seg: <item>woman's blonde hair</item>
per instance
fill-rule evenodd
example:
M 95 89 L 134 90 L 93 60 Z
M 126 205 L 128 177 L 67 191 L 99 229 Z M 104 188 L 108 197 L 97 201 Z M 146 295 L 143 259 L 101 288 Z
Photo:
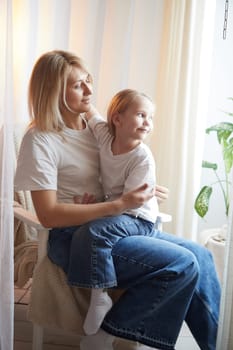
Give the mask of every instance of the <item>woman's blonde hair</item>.
M 65 96 L 65 92 L 67 84 L 67 81 L 73 67 L 79 68 L 88 73 L 88 70 L 83 60 L 70 52 L 59 50 L 55 50 L 43 54 L 37 61 L 34 66 L 29 83 L 28 102 L 29 112 L 31 119 L 31 125 L 35 125 L 40 131 L 51 131 L 58 132 L 62 130 L 64 126 L 64 123 L 61 112 L 61 107 L 62 103 L 66 103 Z
M 115 135 L 115 126 L 113 122 L 113 116 L 117 113 L 124 113 L 127 109 L 134 101 L 137 97 L 141 97 L 146 98 L 154 105 L 154 104 L 151 98 L 147 95 L 143 93 L 136 90 L 130 89 L 125 89 L 120 91 L 111 99 L 111 100 L 107 110 L 107 118 L 109 129 L 112 135 Z

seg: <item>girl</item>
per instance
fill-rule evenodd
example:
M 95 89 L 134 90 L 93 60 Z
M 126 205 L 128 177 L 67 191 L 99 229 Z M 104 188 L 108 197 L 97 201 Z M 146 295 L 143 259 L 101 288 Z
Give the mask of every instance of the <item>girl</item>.
M 103 187 L 105 200 L 111 201 L 137 187 L 143 183 L 147 183 L 152 191 L 156 187 L 155 174 L 155 165 L 153 155 L 143 141 L 153 128 L 153 119 L 155 107 L 151 99 L 142 93 L 128 88 L 117 93 L 112 99 L 109 105 L 107 114 L 108 124 L 104 121 L 93 108 L 86 114 L 86 118 L 99 146 L 101 182 Z M 75 252 L 78 279 L 77 284 L 83 287 L 93 286 L 90 305 L 84 324 L 85 334 L 92 334 L 96 333 L 105 315 L 112 305 L 112 301 L 103 287 L 109 288 L 118 285 L 112 255 L 112 247 L 119 239 L 132 235 L 151 235 L 158 215 L 158 206 L 156 197 L 152 197 L 149 201 L 143 204 L 140 208 L 126 210 L 122 216 L 108 217 L 90 223 L 84 234 L 80 235 Z M 90 251 L 90 256 L 86 253 Z M 85 265 L 85 273 L 83 268 Z

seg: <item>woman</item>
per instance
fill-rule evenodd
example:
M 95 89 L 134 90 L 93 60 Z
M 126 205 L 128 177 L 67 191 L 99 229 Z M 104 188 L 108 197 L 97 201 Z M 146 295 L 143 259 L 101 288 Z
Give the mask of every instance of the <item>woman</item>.
M 70 257 L 74 242 L 79 240 L 79 230 L 85 231 L 85 224 L 101 217 L 120 214 L 127 209 L 138 207 L 151 198 L 151 194 L 146 193 L 147 184 L 111 202 L 102 202 L 102 191 L 99 181 L 98 151 L 94 139 L 82 114 L 89 110 L 92 91 L 92 78 L 82 60 L 71 53 L 63 51 L 52 51 L 41 56 L 34 66 L 29 87 L 29 108 L 32 119 L 31 125 L 23 139 L 18 160 L 15 182 L 16 190 L 30 190 L 34 206 L 39 219 L 44 226 L 56 228 L 50 231 L 48 256 L 67 273 L 71 273 L 75 276 L 75 265 Z M 206 249 L 190 241 L 184 240 L 154 229 L 153 237 L 133 236 L 122 239 L 114 245 L 112 252 L 116 273 L 118 287 L 126 289 L 124 293 L 107 314 L 98 333 L 84 338 L 80 345 L 82 350 L 99 349 L 112 349 L 112 342 L 115 336 L 136 341 L 154 348 L 173 350 L 184 319 L 202 350 L 215 350 L 220 294 L 220 288 L 211 255 Z M 73 197 L 79 195 L 81 199 L 81 204 L 73 204 Z

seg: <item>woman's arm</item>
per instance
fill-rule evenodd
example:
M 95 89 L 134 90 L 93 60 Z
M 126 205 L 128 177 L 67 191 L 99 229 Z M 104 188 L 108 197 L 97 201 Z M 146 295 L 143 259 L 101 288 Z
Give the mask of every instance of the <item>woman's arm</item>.
M 123 195 L 117 199 L 111 202 L 107 202 L 88 204 L 58 203 L 57 198 L 56 191 L 51 190 L 31 191 L 31 195 L 35 210 L 39 220 L 44 227 L 63 227 L 79 225 L 104 216 L 113 216 L 118 215 L 128 209 L 138 208 L 151 198 L 155 194 L 152 192 L 148 192 L 148 185 L 144 184 L 138 188 Z

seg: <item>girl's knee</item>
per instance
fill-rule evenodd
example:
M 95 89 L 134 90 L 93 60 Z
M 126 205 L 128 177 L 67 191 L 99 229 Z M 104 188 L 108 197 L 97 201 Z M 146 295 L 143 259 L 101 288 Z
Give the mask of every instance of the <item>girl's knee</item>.
M 187 270 L 191 277 L 192 274 L 193 279 L 197 279 L 199 275 L 200 271 L 200 266 L 198 261 L 195 255 L 191 251 L 187 251 L 186 255 L 187 261 Z
M 189 246 L 186 247 L 195 257 L 198 263 L 200 268 L 208 268 L 212 266 L 213 262 L 213 257 L 211 252 L 205 247 L 197 243 L 193 242 L 191 242 Z

